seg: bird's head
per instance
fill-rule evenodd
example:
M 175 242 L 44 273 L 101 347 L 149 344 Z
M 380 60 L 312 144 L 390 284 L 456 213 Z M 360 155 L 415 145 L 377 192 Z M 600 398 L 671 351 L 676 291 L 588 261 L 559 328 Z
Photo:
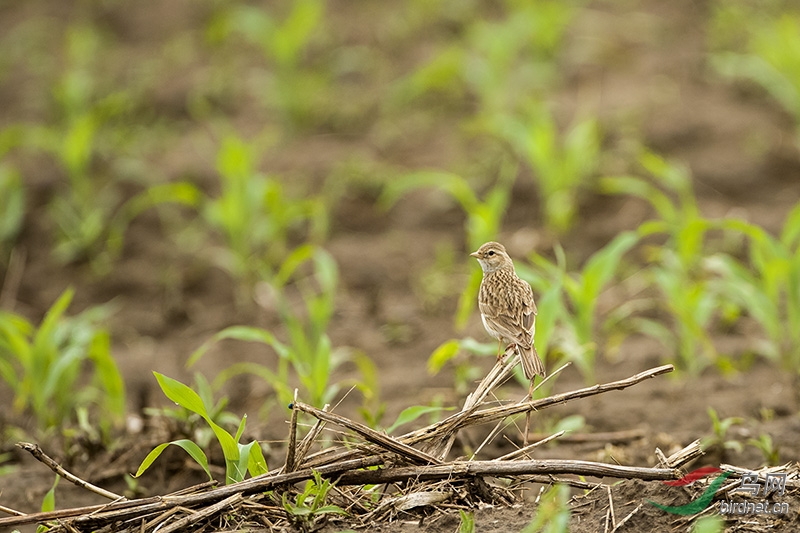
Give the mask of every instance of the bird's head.
M 470 254 L 478 260 L 484 273 L 492 272 L 507 267 L 513 267 L 512 261 L 508 255 L 503 245 L 496 242 L 487 242 L 481 246 L 478 250 Z

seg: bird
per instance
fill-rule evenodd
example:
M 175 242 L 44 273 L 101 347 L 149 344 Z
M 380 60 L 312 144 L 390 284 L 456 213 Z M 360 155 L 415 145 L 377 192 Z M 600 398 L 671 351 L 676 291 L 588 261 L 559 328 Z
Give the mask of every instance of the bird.
M 483 276 L 479 290 L 478 305 L 484 327 L 491 336 L 498 340 L 498 360 L 502 357 L 501 347 L 504 342 L 514 346 L 520 357 L 525 377 L 533 383 L 535 376 L 545 377 L 545 368 L 533 344 L 533 338 L 537 311 L 531 287 L 528 283 L 517 276 L 513 262 L 502 244 L 495 242 L 487 242 L 470 255 L 478 260 L 483 272 Z

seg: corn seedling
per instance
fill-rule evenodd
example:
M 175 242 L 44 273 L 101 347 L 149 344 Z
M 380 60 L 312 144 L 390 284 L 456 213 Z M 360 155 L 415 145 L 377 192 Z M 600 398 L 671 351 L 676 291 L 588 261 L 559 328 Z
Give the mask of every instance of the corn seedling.
M 780 464 L 780 458 L 779 447 L 774 444 L 772 437 L 768 434 L 762 432 L 757 439 L 748 439 L 747 444 L 756 448 L 761 452 L 768 466 L 775 466 Z
M 473 512 L 467 512 L 463 510 L 459 510 L 460 522 L 459 529 L 459 533 L 474 533 L 475 529 L 475 521 Z
M 454 366 L 455 378 L 454 388 L 457 394 L 466 394 L 475 380 L 479 379 L 482 371 L 480 367 L 473 362 L 473 356 L 483 357 L 496 356 L 497 350 L 496 342 L 481 343 L 472 338 L 468 337 L 461 339 L 449 339 L 436 348 L 428 358 L 427 366 L 429 374 L 434 375 L 439 372 L 449 363 Z
M 25 213 L 25 193 L 19 173 L 7 164 L 0 164 L 0 264 L 4 264 L 7 260 L 16 238 L 21 228 Z
M 725 529 L 724 519 L 718 515 L 713 515 L 709 516 L 704 516 L 697 519 L 694 523 L 691 530 L 692 533 L 723 533 Z
M 533 3 L 510 0 L 505 3 L 505 17 L 498 19 L 480 18 L 468 27 L 461 39 L 448 44 L 429 61 L 395 87 L 392 100 L 395 105 L 407 103 L 427 94 L 439 94 L 452 99 L 462 99 L 469 95 L 478 99 L 478 118 L 494 116 L 497 112 L 516 112 L 521 94 L 542 96 L 558 79 L 555 57 L 567 28 L 575 13 L 576 2 L 541 1 Z
M 570 491 L 567 485 L 556 484 L 551 487 L 541 496 L 534 519 L 522 529 L 522 533 L 536 533 L 540 532 L 553 533 L 566 533 L 568 530 L 568 526 L 570 514 L 569 505 Z
M 284 328 L 288 337 L 288 342 L 282 342 L 271 332 L 260 328 L 241 326 L 226 328 L 215 335 L 191 355 L 188 365 L 192 365 L 204 355 L 211 346 L 223 339 L 232 339 L 267 344 L 278 354 L 277 371 L 260 364 L 248 363 L 234 364 L 219 374 L 214 383 L 217 387 L 234 376 L 244 373 L 252 374 L 262 378 L 272 386 L 282 404 L 291 403 L 293 396 L 293 388 L 289 382 L 291 368 L 302 386 L 301 393 L 317 406 L 328 403 L 340 389 L 341 383 L 330 383 L 331 374 L 346 358 L 345 351 L 334 349 L 326 332 L 334 307 L 334 299 L 338 276 L 338 270 L 332 257 L 321 249 L 306 247 L 297 250 L 304 253 L 295 255 L 293 271 L 309 258 L 313 264 L 314 271 L 312 277 L 297 280 L 296 284 L 303 301 L 305 316 L 297 316 L 291 308 L 284 289 L 274 291 Z M 277 278 L 283 283 L 288 280 L 289 274 L 282 272 Z
M 540 310 L 537 319 L 534 341 L 541 351 L 550 347 L 557 326 L 560 330 L 560 349 L 568 359 L 574 361 L 588 383 L 594 380 L 595 359 L 598 348 L 596 340 L 599 330 L 597 323 L 597 304 L 601 294 L 613 280 L 623 256 L 640 241 L 636 232 L 625 232 L 618 235 L 609 243 L 591 256 L 580 272 L 568 272 L 564 253 L 560 246 L 556 248 L 556 264 L 537 254 L 532 257 L 532 269 L 523 264 L 518 270 L 521 276 L 529 281 L 534 289 L 542 295 L 537 304 Z
M 53 484 L 42 499 L 41 510 L 43 512 L 51 512 L 55 510 L 55 492 L 61 476 L 57 475 L 56 476 Z M 45 533 L 51 529 L 45 525 L 37 525 L 37 533 Z
M 239 37 L 260 50 L 269 65 L 269 69 L 264 71 L 262 83 L 265 88 L 263 101 L 267 107 L 282 113 L 287 124 L 291 126 L 310 126 L 314 118 L 314 112 L 331 107 L 328 100 L 331 89 L 330 74 L 323 68 L 306 68 L 312 43 L 326 33 L 325 22 L 325 2 L 321 0 L 294 0 L 286 4 L 290 8 L 282 19 L 275 14 L 254 6 L 237 5 L 225 6 L 214 16 L 207 30 L 208 37 L 214 43 L 228 42 L 234 37 Z
M 736 28 L 736 35 L 740 36 L 743 28 L 746 38 L 745 51 L 720 51 L 712 55 L 711 63 L 722 75 L 731 78 L 747 79 L 759 84 L 793 116 L 797 131 L 797 142 L 800 143 L 800 12 L 785 12 L 779 15 L 768 15 L 762 11 L 751 13 L 743 6 L 722 4 L 717 9 L 715 15 L 718 30 L 726 26 L 724 20 L 731 22 L 738 19 L 739 24 Z
M 547 227 L 560 235 L 569 230 L 575 221 L 580 193 L 588 188 L 598 169 L 600 160 L 601 133 L 597 121 L 591 117 L 575 123 L 565 134 L 561 134 L 549 110 L 542 104 L 531 104 L 526 112 L 498 116 L 492 120 L 490 128 L 493 134 L 509 143 L 519 158 L 530 166 L 539 191 L 542 210 Z
M 471 251 L 476 249 L 485 242 L 494 239 L 501 229 L 502 219 L 508 205 L 511 191 L 516 174 L 515 165 L 503 161 L 497 182 L 480 198 L 467 179 L 457 174 L 435 171 L 420 171 L 405 175 L 388 183 L 379 201 L 384 208 L 389 208 L 407 193 L 419 189 L 436 189 L 445 193 L 458 203 L 466 215 L 465 228 L 467 243 Z M 476 265 L 467 285 L 463 290 L 460 297 L 456 317 L 456 327 L 463 328 L 474 308 L 483 272 Z
M 674 319 L 677 336 L 655 321 L 641 317 L 629 322 L 643 333 L 654 335 L 677 354 L 684 367 L 693 373 L 697 373 L 710 363 L 716 361 L 717 354 L 708 333 L 708 326 L 720 300 L 707 274 L 703 259 L 705 255 L 704 239 L 708 230 L 715 224 L 701 216 L 691 185 L 691 178 L 687 168 L 668 162 L 655 154 L 644 151 L 638 161 L 655 182 L 631 176 L 606 177 L 601 179 L 601 188 L 605 193 L 633 195 L 646 200 L 653 206 L 659 218 L 643 223 L 637 231 L 641 238 L 655 236 L 667 237 L 663 246 L 649 246 L 651 266 L 648 271 L 653 283 L 663 295 L 663 305 Z
M 289 231 L 304 230 L 310 240 L 321 240 L 327 231 L 327 213 L 323 202 L 317 198 L 294 199 L 287 196 L 282 185 L 276 177 L 262 174 L 256 170 L 255 148 L 236 137 L 230 136 L 223 141 L 217 157 L 217 169 L 219 173 L 221 189 L 219 198 L 205 198 L 202 203 L 203 216 L 208 225 L 222 235 L 225 245 L 219 260 L 222 266 L 236 278 L 244 280 L 249 287 L 261 280 L 273 283 L 285 257 L 290 255 Z
M 726 454 L 730 451 L 734 451 L 740 453 L 743 449 L 742 443 L 729 437 L 728 433 L 733 425 L 742 425 L 743 419 L 739 417 L 729 417 L 724 419 L 720 419 L 715 409 L 708 407 L 708 413 L 712 423 L 712 434 L 701 440 L 701 445 L 704 450 L 717 450 L 724 460 Z
M 101 250 L 102 239 L 113 209 L 118 200 L 118 192 L 112 180 L 98 171 L 93 163 L 97 156 L 110 150 L 115 137 L 104 130 L 111 121 L 126 114 L 131 104 L 130 95 L 125 92 L 113 92 L 102 96 L 95 80 L 96 59 L 102 44 L 99 33 L 91 27 L 75 27 L 68 31 L 66 41 L 67 60 L 64 74 L 56 84 L 53 96 L 64 117 L 63 123 L 50 127 L 33 127 L 28 134 L 28 142 L 34 146 L 39 146 L 52 153 L 67 175 L 68 188 L 53 199 L 50 206 L 50 215 L 57 228 L 57 241 L 54 253 L 61 262 L 68 262 L 85 258 L 93 259 Z
M 178 434 L 185 435 L 202 449 L 206 449 L 215 436 L 211 427 L 206 424 L 202 416 L 180 405 L 175 405 L 174 407 L 156 408 L 146 408 L 144 412 L 151 416 L 164 416 L 176 422 L 178 426 L 176 430 Z M 228 398 L 223 396 L 216 400 L 212 386 L 201 373 L 195 372 L 194 377 L 193 389 L 201 399 L 209 417 L 217 424 L 223 426 L 237 426 L 240 421 L 238 417 L 225 409 L 228 404 Z
M 18 470 L 18 466 L 12 463 L 13 455 L 9 452 L 0 453 L 0 477 L 2 477 L 13 473 Z
M 319 473 L 314 472 L 314 479 L 307 481 L 303 491 L 298 494 L 292 502 L 285 492 L 282 496 L 283 507 L 290 521 L 303 531 L 314 530 L 314 522 L 319 519 L 331 514 L 346 515 L 347 513 L 341 507 L 326 503 L 330 491 L 333 485 L 329 479 L 323 479 Z
M 212 419 L 211 410 L 215 407 L 206 403 L 198 394 L 185 384 L 161 374 L 153 372 L 165 396 L 178 405 L 200 416 L 212 430 L 223 452 L 226 464 L 226 484 L 242 481 L 248 472 L 253 477 L 267 472 L 267 464 L 260 446 L 256 440 L 244 445 L 239 442 L 245 427 L 246 415 L 242 419 L 234 436 Z M 158 445 L 148 454 L 139 466 L 135 477 L 141 476 L 169 445 L 174 445 L 184 449 L 201 467 L 212 480 L 206 455 L 198 444 L 188 439 L 181 439 Z
M 124 414 L 125 404 L 124 383 L 110 351 L 110 335 L 97 325 L 107 312 L 104 308 L 94 308 L 72 317 L 64 316 L 74 294 L 73 289 L 67 289 L 56 301 L 47 312 L 38 329 L 23 317 L 9 312 L 0 312 L 0 377 L 10 386 L 14 396 L 13 407 L 16 412 L 31 412 L 41 430 L 65 425 L 74 418 L 77 409 L 96 404 L 104 415 L 100 423 L 107 429 L 107 425 Z M 91 368 L 91 384 L 83 386 L 84 371 L 88 363 Z
M 800 362 L 800 331 L 790 325 L 800 322 L 800 202 L 787 216 L 782 232 L 776 239 L 760 227 L 740 220 L 724 220 L 724 228 L 745 235 L 748 239 L 749 261 L 745 262 L 728 255 L 719 254 L 709 259 L 711 269 L 719 275 L 720 292 L 724 293 L 743 313 L 747 313 L 759 323 L 766 335 L 768 340 L 760 345 L 760 352 L 774 360 L 782 360 L 787 368 L 795 370 Z

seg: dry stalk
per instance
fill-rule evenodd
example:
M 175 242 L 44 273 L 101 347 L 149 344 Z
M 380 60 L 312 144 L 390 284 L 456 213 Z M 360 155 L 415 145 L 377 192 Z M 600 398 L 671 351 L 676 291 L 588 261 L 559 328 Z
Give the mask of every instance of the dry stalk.
M 34 457 L 56 473 L 57 475 L 78 486 L 100 495 L 106 498 L 116 501 L 124 501 L 126 498 L 96 486 L 83 480 L 67 471 L 60 465 L 42 451 L 38 444 L 20 442 L 16 445 L 22 449 L 31 453 Z
M 511 478 L 520 481 L 531 480 L 545 483 L 557 480 L 554 475 L 575 475 L 662 480 L 679 478 L 680 471 L 670 468 L 640 468 L 585 461 L 511 460 L 552 437 L 493 461 L 442 462 L 459 431 L 472 425 L 500 421 L 510 416 L 527 413 L 565 402 L 631 386 L 658 375 L 672 371 L 671 365 L 655 368 L 625 379 L 556 395 L 542 399 L 480 409 L 491 392 L 509 376 L 515 362 L 512 357 L 507 363 L 499 362 L 466 402 L 462 411 L 437 423 L 398 437 L 391 437 L 345 417 L 295 401 L 290 426 L 289 447 L 284 467 L 260 476 L 222 487 L 210 487 L 206 484 L 192 491 L 136 500 L 119 500 L 104 505 L 0 518 L 0 528 L 59 520 L 58 528 L 72 532 L 124 525 L 128 531 L 177 531 L 209 519 L 227 509 L 236 509 L 237 513 L 255 513 L 254 509 L 270 509 L 268 524 L 282 520 L 282 508 L 271 504 L 248 507 L 246 497 L 311 479 L 317 474 L 336 481 L 339 487 L 368 484 L 381 486 L 391 483 L 413 482 L 413 491 L 404 495 L 386 494 L 384 512 L 395 513 L 412 508 L 418 504 L 429 505 L 447 498 L 457 498 L 447 505 L 474 505 L 477 501 L 510 503 L 498 487 L 492 487 L 483 480 L 487 476 Z M 335 448 L 307 456 L 308 451 L 320 433 L 325 423 L 337 425 L 353 432 L 364 440 L 353 449 Z M 296 414 L 299 410 L 317 418 L 318 422 L 298 445 L 296 441 Z M 91 490 L 97 488 L 67 472 L 53 461 L 50 467 L 75 483 Z M 374 514 L 376 507 L 360 505 L 355 497 L 349 497 L 350 508 Z M 563 482 L 594 487 L 598 485 L 562 477 Z M 428 441 L 431 453 L 413 447 Z M 399 455 L 409 466 L 392 466 Z M 256 522 L 264 523 L 267 511 L 261 510 Z M 35 455 L 36 445 L 20 445 Z M 99 489 L 106 497 L 119 498 L 115 494 Z M 419 484 L 441 482 L 440 488 Z M 624 519 L 616 524 L 617 529 L 624 523 Z M 366 469 L 383 465 L 382 469 Z

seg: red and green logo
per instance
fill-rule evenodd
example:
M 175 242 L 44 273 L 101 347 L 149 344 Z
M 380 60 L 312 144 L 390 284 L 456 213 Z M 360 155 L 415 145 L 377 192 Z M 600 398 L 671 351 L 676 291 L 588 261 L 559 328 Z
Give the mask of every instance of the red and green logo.
M 680 515 L 691 515 L 699 513 L 708 507 L 711 503 L 716 492 L 724 482 L 726 478 L 733 474 L 731 472 L 725 472 L 718 468 L 714 467 L 705 467 L 694 470 L 677 480 L 662 482 L 670 486 L 687 486 L 700 479 L 716 473 L 720 473 L 720 475 L 712 481 L 708 487 L 698 498 L 687 504 L 680 506 L 668 506 L 649 500 L 647 502 L 658 508 L 670 513 Z

